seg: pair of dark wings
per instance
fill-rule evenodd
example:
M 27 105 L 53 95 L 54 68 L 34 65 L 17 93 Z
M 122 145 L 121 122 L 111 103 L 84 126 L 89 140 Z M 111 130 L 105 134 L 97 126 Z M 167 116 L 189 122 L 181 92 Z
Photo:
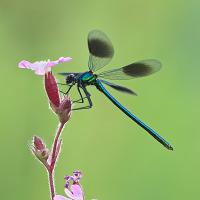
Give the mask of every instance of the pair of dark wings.
M 97 30 L 92 30 L 88 35 L 88 44 L 89 52 L 90 52 L 88 65 L 90 70 L 94 72 L 100 69 L 106 65 L 110 62 L 114 54 L 114 49 L 112 44 L 110 40 L 106 35 L 106 34 L 101 31 Z M 158 71 L 161 67 L 161 63 L 158 61 L 154 59 L 146 59 L 148 60 L 144 60 L 127 65 L 123 67 L 111 70 L 110 70 L 97 74 L 98 78 L 108 79 L 113 80 L 126 80 L 149 75 Z M 124 87 L 113 84 L 103 80 L 100 80 L 104 83 L 114 88 L 115 89 L 132 94 L 136 94 L 132 91 Z
M 135 94 L 136 93 L 127 88 L 109 82 L 101 79 L 118 80 L 126 80 L 149 75 L 154 73 L 158 71 L 161 67 L 161 63 L 158 61 L 154 59 L 149 59 L 145 60 L 139 61 L 116 69 L 105 71 L 101 73 L 97 74 L 98 78 L 99 79 L 105 84 L 110 86 L 115 89 L 119 91 L 124 92 L 131 94 Z M 88 33 L 88 47 L 90 55 L 89 56 L 88 66 L 90 70 L 94 72 L 102 68 L 110 62 L 114 54 L 114 49 L 112 44 L 110 40 L 107 36 L 106 34 L 99 30 L 94 30 Z M 60 73 L 61 75 L 65 75 L 65 76 L 70 74 L 72 73 Z M 80 73 L 73 73 L 78 75 Z

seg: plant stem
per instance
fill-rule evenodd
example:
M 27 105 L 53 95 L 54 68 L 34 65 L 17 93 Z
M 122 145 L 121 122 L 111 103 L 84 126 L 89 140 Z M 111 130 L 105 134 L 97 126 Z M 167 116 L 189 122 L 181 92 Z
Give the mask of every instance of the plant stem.
M 50 169 L 51 170 L 53 171 L 54 169 L 55 164 L 57 156 L 56 153 L 57 153 L 57 149 L 59 138 L 61 134 L 63 127 L 64 129 L 64 124 L 62 123 L 60 123 L 58 127 L 56 135 L 54 141 L 52 153 L 52 159 Z
M 55 195 L 55 190 L 54 181 L 54 177 L 53 172 L 48 171 L 49 184 L 50 190 L 50 195 L 52 200 L 53 200 L 53 199 Z
M 52 154 L 50 166 L 47 169 L 49 181 L 50 190 L 51 198 L 53 200 L 54 196 L 55 196 L 55 192 L 54 177 L 54 171 L 57 158 L 58 155 L 56 154 L 60 152 L 57 152 L 57 148 L 60 136 L 62 131 L 64 127 L 64 124 L 62 123 L 60 123 L 57 130 L 53 145 L 52 150 Z

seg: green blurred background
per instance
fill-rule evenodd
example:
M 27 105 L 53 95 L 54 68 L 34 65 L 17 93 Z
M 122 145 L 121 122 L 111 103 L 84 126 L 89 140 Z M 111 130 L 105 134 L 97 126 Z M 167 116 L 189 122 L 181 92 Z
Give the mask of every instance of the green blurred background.
M 87 70 L 88 53 L 86 37 L 89 31 L 96 28 L 104 31 L 111 39 L 115 48 L 115 57 L 106 69 L 117 67 L 139 60 L 147 58 L 156 58 L 162 61 L 163 67 L 160 72 L 149 77 L 121 82 L 122 85 L 128 86 L 138 92 L 138 97 L 130 96 L 109 90 L 124 105 L 174 145 L 175 151 L 168 151 L 117 109 L 94 87 L 89 88 L 94 104 L 93 109 L 80 112 L 74 112 L 63 133 L 64 144 L 56 172 L 56 178 L 57 192 L 63 195 L 64 175 L 72 173 L 74 169 L 82 169 L 84 176 L 82 182 L 87 199 L 110 200 L 133 199 L 142 200 L 151 199 L 158 200 L 197 199 L 199 195 L 200 165 L 200 135 L 198 130 L 200 109 L 199 105 L 200 95 L 198 90 L 200 82 L 199 75 L 200 29 L 199 22 L 200 14 L 199 9 L 200 3 L 196 0 L 187 1 L 177 0 L 162 1 L 158 0 L 121 0 L 81 1 L 59 0 L 55 1 L 41 0 L 30 1 L 24 0 L 12 1 L 0 0 L 0 30 L 1 102 L 0 106 L 1 128 L 0 153 L 1 158 L 0 173 L 1 180 L 0 187 L 0 199 L 30 200 L 49 199 L 49 195 L 46 172 L 33 157 L 28 149 L 32 136 L 36 134 L 42 137 L 50 148 L 57 125 L 57 119 L 48 108 L 48 104 L 43 87 L 42 77 L 36 76 L 30 71 L 18 69 L 17 64 L 23 59 L 31 61 L 50 59 L 54 60 L 61 56 L 71 56 L 74 61 L 57 66 L 54 72 L 69 71 L 79 72 Z M 57 78 L 62 81 L 62 77 Z

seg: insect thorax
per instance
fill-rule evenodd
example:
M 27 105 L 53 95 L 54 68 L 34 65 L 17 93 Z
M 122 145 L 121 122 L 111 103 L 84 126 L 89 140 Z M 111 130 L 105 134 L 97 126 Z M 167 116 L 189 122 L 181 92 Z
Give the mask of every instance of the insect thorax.
M 94 83 L 96 79 L 96 75 L 92 74 L 94 73 L 88 72 L 84 72 L 86 73 L 82 74 L 81 78 L 80 76 L 82 82 L 86 84 L 93 84 Z

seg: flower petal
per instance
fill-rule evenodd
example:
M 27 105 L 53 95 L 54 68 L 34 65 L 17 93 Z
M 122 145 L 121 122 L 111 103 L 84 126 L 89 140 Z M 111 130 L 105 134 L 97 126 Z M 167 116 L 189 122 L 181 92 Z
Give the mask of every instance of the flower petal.
M 60 63 L 58 62 L 60 61 L 49 61 L 47 64 L 47 66 L 51 68 L 52 67 Z
M 54 61 L 49 61 L 47 65 L 48 67 L 52 67 L 60 63 L 68 62 L 73 58 L 67 57 L 60 57 L 58 60 Z
M 31 65 L 31 63 L 29 61 L 23 60 L 18 64 L 19 69 L 20 68 L 28 68 L 29 69 Z
M 72 200 L 70 199 L 60 195 L 55 195 L 54 200 Z
M 64 190 L 67 196 L 70 198 L 74 200 L 76 200 L 76 198 L 75 197 L 69 189 L 65 188 L 65 190 Z
M 72 58 L 70 57 L 61 57 L 58 59 L 59 63 L 68 62 L 72 60 Z
M 79 200 L 83 200 L 84 196 L 83 191 L 80 185 L 78 184 L 74 184 L 71 186 L 71 190 L 75 198 L 75 199 Z
M 45 68 L 47 69 L 43 68 L 36 68 L 35 70 L 35 74 L 40 75 L 45 75 L 45 73 L 51 71 L 51 68 Z
M 45 61 L 37 61 L 33 63 L 31 63 L 25 60 L 22 60 L 18 65 L 19 68 L 25 68 L 30 69 L 36 72 L 34 73 L 38 75 L 43 75 L 48 72 L 51 71 L 51 68 L 56 65 L 62 63 L 70 61 L 73 58 L 67 57 L 60 57 L 58 60 L 54 61 L 49 61 L 51 60 Z

